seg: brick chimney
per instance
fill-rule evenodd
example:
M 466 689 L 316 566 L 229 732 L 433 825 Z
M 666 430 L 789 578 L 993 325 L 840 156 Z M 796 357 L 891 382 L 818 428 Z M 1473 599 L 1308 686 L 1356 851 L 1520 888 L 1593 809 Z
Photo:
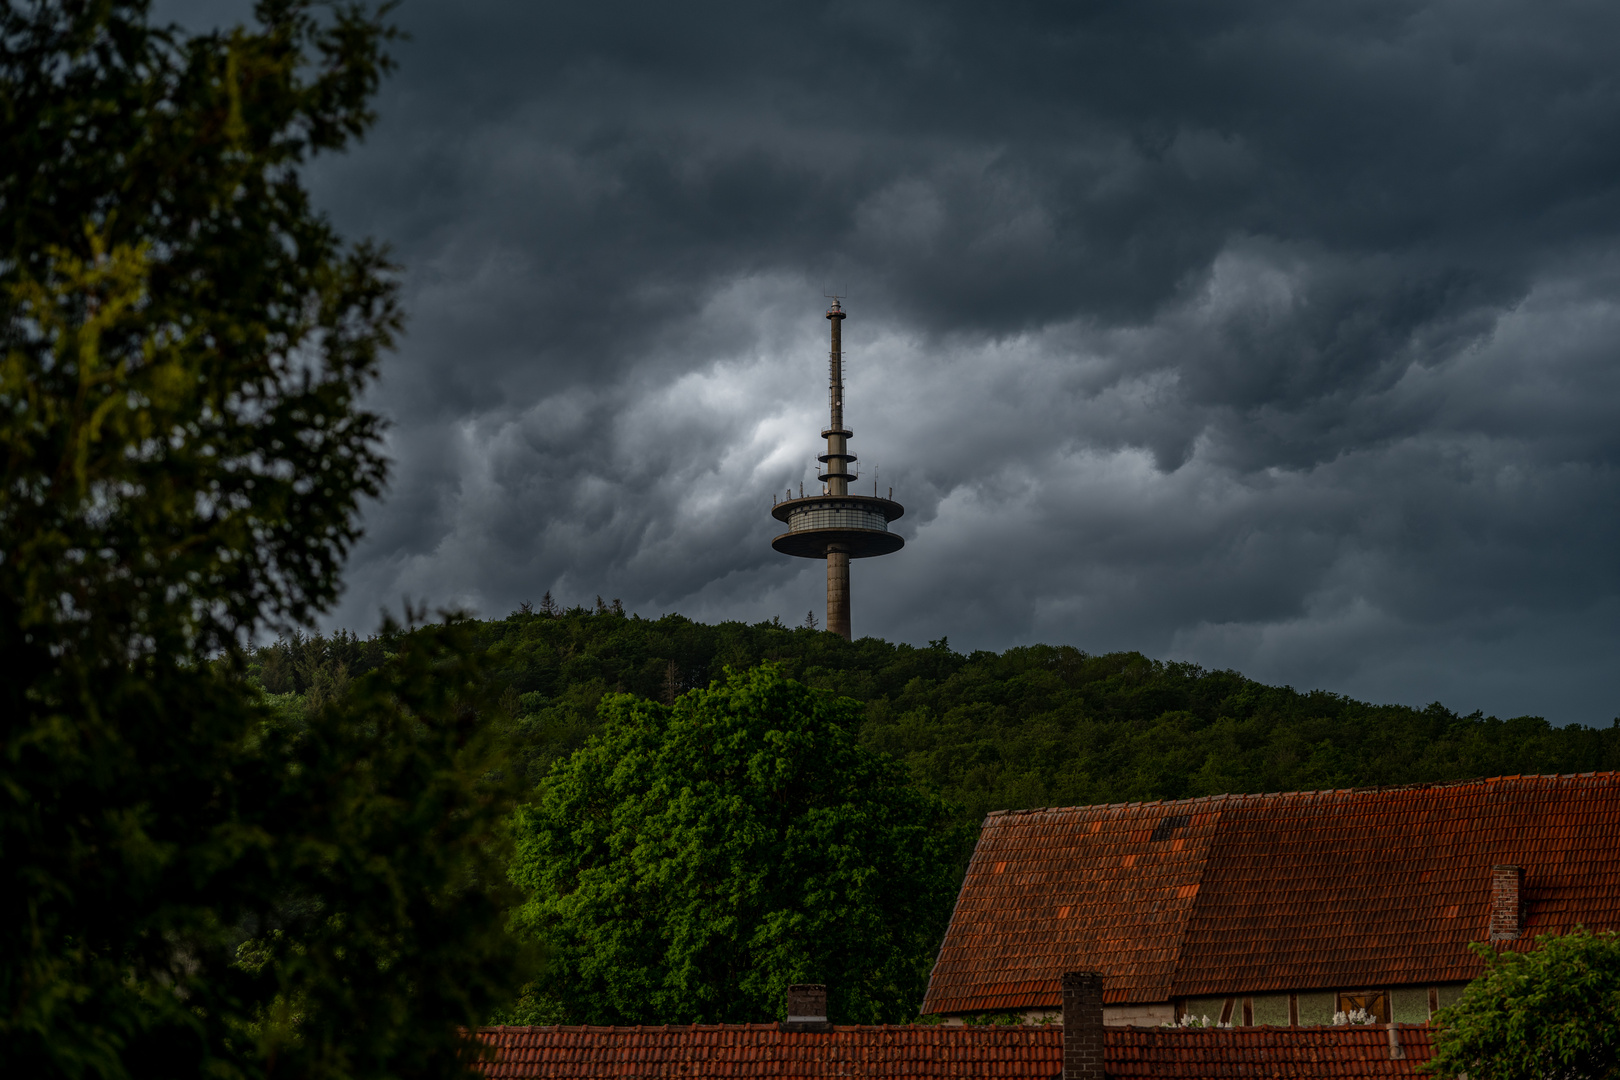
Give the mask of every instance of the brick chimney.
M 1489 930 L 1489 941 L 1509 941 L 1519 939 L 1522 933 L 1523 895 L 1523 869 L 1515 865 L 1497 865 L 1492 867 L 1491 888 L 1491 908 Z
M 813 1031 L 822 1031 L 831 1029 L 827 1017 L 827 989 L 825 984 L 793 984 L 787 988 L 787 1021 L 780 1026 L 782 1030 Z
M 1102 972 L 1083 971 L 1066 973 L 1062 975 L 1063 1043 L 1063 1065 L 1062 1080 L 1104 1080 L 1103 1035 Z

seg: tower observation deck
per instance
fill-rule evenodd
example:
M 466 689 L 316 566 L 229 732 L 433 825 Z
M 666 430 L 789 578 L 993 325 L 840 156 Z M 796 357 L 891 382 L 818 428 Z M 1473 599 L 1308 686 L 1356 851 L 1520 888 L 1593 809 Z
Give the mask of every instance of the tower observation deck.
M 891 499 L 869 496 L 851 494 L 849 484 L 856 478 L 851 466 L 857 459 L 847 448 L 853 433 L 844 427 L 841 334 L 842 310 L 837 297 L 825 315 L 830 322 L 831 343 L 829 372 L 830 425 L 821 435 L 827 440 L 826 452 L 819 456 L 823 494 L 776 502 L 771 514 L 789 529 L 772 540 L 772 548 L 786 555 L 827 560 L 827 630 L 851 639 L 849 560 L 889 554 L 904 546 L 903 538 L 888 530 L 889 523 L 903 516 L 904 508 Z

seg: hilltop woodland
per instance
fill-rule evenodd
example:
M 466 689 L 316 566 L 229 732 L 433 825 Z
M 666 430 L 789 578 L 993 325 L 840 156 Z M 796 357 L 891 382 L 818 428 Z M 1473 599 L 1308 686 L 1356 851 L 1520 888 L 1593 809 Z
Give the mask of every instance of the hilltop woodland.
M 769 660 L 788 678 L 859 702 L 858 739 L 863 746 L 898 758 L 915 788 L 953 804 L 955 823 L 976 826 L 988 810 L 1254 792 L 1398 784 L 1496 775 L 1620 769 L 1620 719 L 1607 727 L 1553 726 L 1542 718 L 1459 715 L 1436 702 L 1424 708 L 1369 704 L 1335 694 L 1264 685 L 1236 673 L 1154 660 L 1133 652 L 1093 655 L 1072 647 L 1041 645 L 963 655 L 941 638 L 923 649 L 867 637 L 850 643 L 830 633 L 773 622 L 703 625 L 674 614 L 653 621 L 624 613 L 615 603 L 560 609 L 548 599 L 542 605 L 471 625 L 484 663 L 511 723 L 506 760 L 533 789 L 551 768 L 602 729 L 597 707 L 608 694 L 625 693 L 668 704 L 685 692 Z M 294 637 L 256 650 L 248 667 L 279 708 L 296 713 L 337 693 L 388 656 L 388 642 L 341 633 L 331 637 Z

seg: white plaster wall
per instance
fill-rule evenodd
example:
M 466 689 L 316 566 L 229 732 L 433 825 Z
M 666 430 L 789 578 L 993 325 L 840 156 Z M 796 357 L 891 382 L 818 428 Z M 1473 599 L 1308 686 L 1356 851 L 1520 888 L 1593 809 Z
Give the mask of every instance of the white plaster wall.
M 1175 1012 L 1173 1003 L 1165 1003 L 1135 1004 L 1103 1007 L 1103 1021 L 1105 1026 L 1154 1026 L 1175 1022 Z
M 1174 1004 L 1168 1002 L 1158 1003 L 1105 1006 L 1103 1012 L 1104 1026 L 1153 1026 L 1175 1022 Z M 1032 1008 L 1018 1013 L 1026 1024 L 1062 1024 L 1062 1014 L 1060 1009 L 1048 1008 Z M 967 1017 L 961 1015 L 946 1017 L 944 1023 L 951 1025 L 963 1025 Z

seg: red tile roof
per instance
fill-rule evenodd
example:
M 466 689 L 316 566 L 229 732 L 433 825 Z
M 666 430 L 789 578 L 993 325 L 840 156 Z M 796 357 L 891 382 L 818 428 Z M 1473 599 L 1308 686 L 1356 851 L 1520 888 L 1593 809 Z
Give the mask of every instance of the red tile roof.
M 1026 1077 L 1049 1080 L 1062 1072 L 1062 1028 L 1054 1027 L 873 1026 L 836 1028 L 825 1032 L 783 1032 L 774 1024 L 674 1027 L 500 1027 L 480 1030 L 480 1037 L 496 1047 L 498 1057 L 484 1069 L 486 1080 L 516 1080 L 530 1077 L 563 1080 L 597 1080 L 666 1077 L 670 1078 L 883 1077 Z
M 1403 1057 L 1392 1058 L 1389 1026 L 1367 1026 L 1216 1029 L 1183 1029 L 1121 1028 L 1105 1029 L 1105 1074 L 1110 1078 L 1145 1077 L 1202 1080 L 1209 1078 L 1273 1078 L 1279 1080 L 1330 1077 L 1357 1080 L 1364 1078 L 1408 1077 L 1433 1054 L 1427 1025 L 1394 1025 L 1395 1041 Z
M 1029 1078 L 1051 1080 L 1062 1074 L 1062 1026 L 988 1027 L 932 1026 L 837 1027 L 828 1032 L 782 1032 L 776 1024 L 678 1027 L 501 1027 L 480 1030 L 479 1037 L 494 1048 L 495 1058 L 482 1069 L 487 1080 L 654 1080 L 817 1078 Z M 1431 1054 L 1427 1027 L 1395 1025 L 1403 1057 L 1392 1060 L 1387 1027 L 1372 1027 L 1201 1029 L 1106 1028 L 1104 1032 L 1104 1066 L 1107 1077 L 1172 1077 L 1181 1080 L 1226 1080 L 1245 1077 L 1291 1080 L 1330 1076 L 1347 1080 L 1406 1077 Z
M 1522 947 L 1537 933 L 1620 927 L 1620 772 L 1574 776 L 1508 777 L 1454 784 L 1248 796 L 997 813 L 987 817 L 922 1007 L 924 1012 L 954 1013 L 1058 1005 L 1061 972 L 1083 968 L 1106 972 L 1105 1002 L 1153 1002 L 1183 996 L 1466 981 L 1479 971 L 1464 943 L 1487 938 L 1492 864 L 1523 865 L 1528 915 Z

